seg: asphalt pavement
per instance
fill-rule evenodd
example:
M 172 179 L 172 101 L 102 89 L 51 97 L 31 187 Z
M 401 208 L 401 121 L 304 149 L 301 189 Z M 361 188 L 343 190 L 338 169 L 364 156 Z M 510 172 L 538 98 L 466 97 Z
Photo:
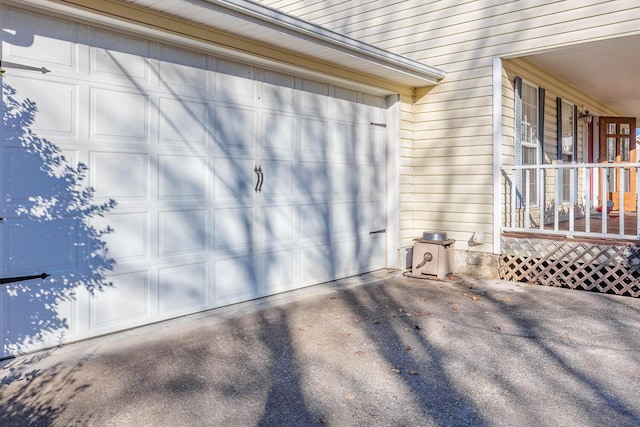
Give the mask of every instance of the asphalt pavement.
M 109 426 L 579 426 L 640 426 L 640 299 L 580 291 L 468 277 L 442 281 L 407 278 L 398 273 L 383 272 L 329 283 L 209 311 L 0 362 L 0 425 Z

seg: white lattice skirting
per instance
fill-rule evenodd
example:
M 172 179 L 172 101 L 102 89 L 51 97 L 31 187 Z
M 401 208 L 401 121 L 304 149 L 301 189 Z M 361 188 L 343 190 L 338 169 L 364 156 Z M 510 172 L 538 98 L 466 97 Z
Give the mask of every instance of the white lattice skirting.
M 500 279 L 550 286 L 566 287 L 636 297 L 640 297 L 640 246 L 634 242 L 620 242 L 559 240 L 530 237 L 510 237 L 503 236 L 499 270 Z

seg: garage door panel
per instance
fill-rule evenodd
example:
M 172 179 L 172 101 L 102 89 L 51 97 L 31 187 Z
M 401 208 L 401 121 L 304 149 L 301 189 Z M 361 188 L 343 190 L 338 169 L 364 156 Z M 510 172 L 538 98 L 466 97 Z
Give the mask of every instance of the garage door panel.
M 382 198 L 385 192 L 385 178 L 383 165 L 351 164 L 333 164 L 331 168 L 332 186 L 332 194 L 336 199 L 350 201 L 361 199 Z
M 332 156 L 336 161 L 366 164 L 374 163 L 379 164 L 384 163 L 386 155 L 385 150 L 385 144 L 386 136 L 384 128 L 375 125 L 361 126 L 356 126 L 346 123 L 341 123 L 336 126 L 331 150 Z
M 149 200 L 149 156 L 144 154 L 117 152 L 91 152 L 90 157 L 90 184 L 94 187 L 96 200 L 103 200 L 111 198 L 116 200 L 118 204 L 123 204 L 135 202 L 144 202 Z
M 33 147 L 31 152 L 24 148 L 14 146 L 0 148 L 0 159 L 2 182 L 0 183 L 5 205 L 13 205 L 16 210 L 20 205 L 23 211 L 31 212 L 32 207 L 43 206 L 45 201 L 55 197 L 59 199 L 65 195 L 68 185 L 64 177 L 64 170 L 56 165 L 42 163 L 52 160 L 46 155 L 51 154 L 48 147 L 46 143 L 41 147 Z M 73 163 L 75 151 L 62 153 Z M 32 213 L 37 216 L 42 216 L 47 212 L 37 209 Z
M 61 341 L 78 339 L 80 331 L 78 320 L 79 305 L 78 300 L 61 291 L 59 283 L 51 284 L 43 283 L 37 285 L 37 296 L 34 288 L 23 285 L 9 286 L 10 291 L 2 296 L 6 304 L 3 308 L 4 324 L 7 328 L 3 332 L 5 354 L 13 354 L 39 349 L 45 346 L 58 346 Z
M 151 287 L 149 271 L 138 271 L 121 274 L 115 274 L 110 277 L 114 287 L 107 287 L 102 291 L 91 296 L 91 313 L 90 330 L 94 333 L 141 324 L 151 316 L 149 309 L 150 305 L 149 299 Z
M 350 238 L 358 232 L 359 218 L 361 215 L 360 210 L 362 209 L 359 204 L 352 202 L 334 202 L 331 206 L 331 220 L 332 218 L 330 229 L 331 235 L 338 240 L 344 237 Z
M 55 73 L 61 72 L 74 73 L 78 70 L 78 57 L 76 47 L 78 28 L 76 24 L 43 16 L 25 13 L 11 8 L 3 8 L 2 24 L 4 29 L 2 46 L 3 60 L 11 62 L 25 63 L 29 65 L 40 67 L 44 66 Z
M 280 198 L 286 198 L 293 197 L 295 181 L 294 176 L 295 163 L 293 161 L 281 160 L 264 160 L 261 165 L 262 171 L 262 179 L 260 192 L 261 196 L 267 203 Z
M 190 200 L 206 200 L 207 194 L 208 169 L 205 157 L 169 155 L 161 155 L 159 158 L 159 198 L 161 201 Z
M 365 236 L 372 231 L 375 231 L 385 229 L 386 220 L 385 211 L 385 201 L 377 198 L 369 201 L 363 201 L 358 204 L 360 208 L 358 209 L 359 218 L 358 222 L 360 226 L 359 230 L 361 235 Z
M 160 258 L 186 254 L 195 255 L 200 254 L 204 255 L 206 251 L 207 219 L 205 210 L 181 210 L 181 211 L 159 212 L 159 254 Z
M 379 118 L 378 114 L 373 115 L 370 107 L 364 104 L 359 102 L 360 95 L 357 91 L 339 88 L 336 88 L 336 98 L 332 99 L 332 106 L 333 118 L 343 121 L 353 123 L 357 123 L 361 126 L 365 124 L 367 125 L 372 121 L 374 121 Z
M 255 192 L 255 188 L 257 181 L 257 176 L 254 170 L 256 166 L 253 158 L 229 158 L 219 157 L 214 160 L 214 183 L 215 200 L 220 201 L 226 201 L 231 202 L 252 199 Z
M 361 164 L 341 165 L 338 166 L 339 174 L 349 173 L 348 185 L 338 189 L 337 194 L 343 194 L 344 191 L 351 191 L 351 195 L 356 195 L 360 198 L 368 199 L 373 198 L 379 198 L 384 194 L 385 182 L 384 168 L 383 165 L 369 164 Z M 347 171 L 341 169 L 345 167 Z
M 214 285 L 215 305 L 219 305 L 230 304 L 235 302 L 244 301 L 260 296 L 258 285 L 258 270 L 255 257 L 251 255 L 247 255 L 224 259 L 215 260 Z
M 190 95 L 194 94 L 203 95 L 208 89 L 208 58 L 206 55 L 182 49 L 161 45 L 159 57 L 159 68 L 161 89 L 170 90 L 172 93 Z
M 361 128 L 361 132 L 359 134 L 360 139 L 356 145 L 356 157 L 359 162 L 364 162 L 370 164 L 384 165 L 386 157 L 386 131 L 384 128 L 377 126 L 371 126 L 367 128 Z
M 346 119 L 344 113 L 351 111 L 355 106 L 358 101 L 358 93 L 356 90 L 339 87 L 336 87 L 334 93 L 334 98 L 332 99 L 333 107 L 338 114 L 337 115 L 338 118 Z
M 359 274 L 384 268 L 384 252 L 379 244 L 375 244 L 383 237 L 379 236 L 377 237 L 367 238 L 338 243 L 338 253 L 344 253 L 346 256 L 339 258 L 343 261 L 340 266 L 340 272 L 345 275 Z
M 269 113 L 263 113 L 261 122 L 260 135 L 262 139 L 261 150 L 261 156 L 264 158 L 272 158 L 293 157 L 295 152 L 295 130 L 296 120 L 294 116 L 281 114 Z
M 324 83 L 303 79 L 301 81 L 301 91 L 299 92 L 300 100 L 300 111 L 307 114 L 319 115 L 319 117 L 328 117 L 329 105 L 329 86 Z
M 275 246 L 288 245 L 294 244 L 296 236 L 295 230 L 296 218 L 296 206 L 292 204 L 287 205 L 282 204 L 273 206 L 262 206 L 261 211 L 262 222 L 260 227 L 262 231 L 262 239 L 261 244 L 267 248 Z
M 298 196 L 305 201 L 312 202 L 317 202 L 328 201 L 331 189 L 329 184 L 330 180 L 328 164 L 323 162 L 299 162 L 297 165 L 299 179 L 295 181 Z
M 120 208 L 117 213 L 106 213 L 101 217 L 93 218 L 92 225 L 98 230 L 105 230 L 108 226 L 114 231 L 102 235 L 100 241 L 105 244 L 109 251 L 109 256 L 118 264 L 149 261 L 150 256 L 149 251 L 150 243 L 149 239 L 150 235 L 150 227 L 149 214 L 146 212 L 123 212 Z M 100 249 L 93 246 L 92 250 Z
M 326 243 L 330 238 L 331 229 L 330 220 L 330 208 L 328 204 L 309 204 L 300 206 L 300 226 L 301 242 L 318 241 Z
M 351 165 L 352 170 L 358 170 L 359 174 L 357 178 L 357 186 L 353 186 L 357 189 L 357 194 L 362 198 L 368 199 L 371 198 L 380 198 L 381 194 L 385 191 L 385 184 L 384 165 L 378 164 L 358 164 L 356 165 Z
M 328 162 L 329 140 L 329 123 L 326 121 L 307 118 L 300 118 L 300 128 L 299 149 L 301 161 L 310 160 L 321 161 Z
M 216 59 L 215 89 L 215 98 L 223 102 L 252 105 L 255 101 L 256 95 L 255 70 L 252 66 L 222 59 Z
M 160 269 L 159 274 L 160 302 L 160 316 L 168 316 L 192 313 L 202 309 L 206 306 L 207 300 L 207 268 L 206 263 L 197 263 L 197 264 L 177 266 Z
M 336 197 L 339 200 L 355 200 L 361 192 L 362 182 L 362 174 L 369 172 L 369 166 L 365 165 L 342 163 L 335 163 L 331 165 L 332 195 Z
M 372 235 L 376 237 L 359 240 L 354 239 L 328 242 L 324 244 L 306 246 L 300 249 L 300 268 L 301 282 L 306 284 L 332 280 L 341 277 L 359 274 L 384 268 L 385 264 L 383 247 L 381 240 L 385 237 Z
M 275 250 L 265 251 L 261 256 L 261 277 L 264 278 L 264 287 L 260 293 L 265 295 L 287 291 L 297 286 L 297 281 L 295 275 L 295 270 L 297 265 L 296 260 L 296 251 L 292 249 L 288 250 Z
M 343 238 L 368 238 L 370 232 L 385 229 L 384 203 L 380 200 L 374 200 L 372 201 L 344 202 L 334 202 L 331 206 L 331 217 L 332 219 L 330 231 L 335 239 L 339 240 Z
M 385 236 L 384 233 L 370 235 L 367 241 L 371 249 L 368 256 L 369 257 L 363 260 L 368 262 L 368 271 L 374 271 L 380 269 L 384 269 L 386 266 Z
M 362 135 L 363 132 L 361 128 L 352 125 L 348 123 L 338 123 L 335 126 L 331 143 L 331 156 L 334 161 L 351 163 L 364 162 L 359 156 L 363 154 L 367 155 L 367 148 L 366 141 Z
M 208 116 L 209 116 L 208 105 L 206 101 L 189 100 L 184 98 L 179 100 L 163 97 L 160 101 L 160 142 L 167 145 L 184 144 L 190 146 L 206 145 L 207 138 Z
M 43 81 L 13 76 L 8 84 L 16 91 L 14 98 L 21 101 L 28 100 L 34 103 L 34 109 L 30 112 L 34 114 L 34 120 L 31 129 L 42 136 L 52 137 L 77 138 L 78 134 L 77 125 L 77 98 L 78 85 L 58 82 L 53 79 Z
M 119 143 L 131 142 L 142 143 L 148 143 L 149 133 L 149 118 L 150 101 L 148 97 L 136 92 L 92 88 L 90 96 L 90 130 L 92 139 L 107 140 Z
M 335 246 L 332 244 L 325 243 L 316 245 L 304 247 L 300 249 L 300 280 L 302 284 L 306 285 L 314 283 L 319 283 L 332 280 L 338 277 L 338 264 L 337 254 L 334 250 Z
M 246 206 L 244 207 L 216 208 L 214 216 L 214 234 L 213 232 L 215 254 L 223 256 L 229 256 L 237 254 L 245 254 L 250 253 L 253 249 L 254 215 L 254 210 L 253 206 Z
M 4 229 L 4 249 L 2 254 L 4 270 L 10 273 L 40 274 L 42 269 L 49 271 L 55 270 L 70 270 L 78 267 L 78 238 L 77 231 L 79 226 L 78 220 L 71 217 L 55 218 L 49 219 L 45 217 L 39 220 L 31 214 L 31 218 L 8 217 Z
M 360 93 L 360 101 L 362 105 L 365 105 L 374 108 L 368 108 L 368 114 L 371 115 L 372 119 L 376 119 L 373 121 L 378 121 L 382 122 L 386 121 L 386 101 L 385 97 L 381 96 L 364 93 Z
M 372 271 L 377 269 L 384 268 L 384 251 L 380 249 L 379 241 L 382 237 L 378 237 L 372 238 L 367 238 L 341 241 L 334 244 L 333 249 L 337 259 L 336 266 L 338 277 L 354 275 Z
M 285 111 L 295 112 L 295 79 L 293 76 L 268 70 L 264 70 L 260 94 L 263 106 L 269 108 L 274 108 Z
M 253 159 L 254 153 L 255 133 L 255 112 L 253 109 L 225 106 L 217 106 L 215 109 L 215 120 L 214 125 L 216 149 L 216 154 L 220 156 L 235 156 L 240 155 L 249 156 Z
M 150 66 L 147 58 L 151 58 L 151 49 L 150 42 L 140 39 L 111 32 L 99 30 L 92 30 L 91 35 L 90 61 L 91 59 L 90 72 L 102 81 L 128 85 L 132 85 L 149 82 Z

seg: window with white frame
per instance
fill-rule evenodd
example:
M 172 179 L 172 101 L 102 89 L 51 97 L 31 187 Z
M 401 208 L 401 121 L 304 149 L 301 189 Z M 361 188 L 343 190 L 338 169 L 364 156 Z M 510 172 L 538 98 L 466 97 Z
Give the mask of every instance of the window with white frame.
M 538 107 L 539 98 L 538 87 L 522 82 L 521 93 L 520 92 L 521 102 L 520 117 L 515 119 L 520 121 L 521 125 L 520 130 L 520 159 L 516 159 L 522 165 L 535 165 L 539 164 L 539 148 L 540 144 L 539 137 L 539 105 Z M 523 203 L 528 200 L 530 205 L 538 205 L 538 172 L 534 169 L 524 169 L 522 175 L 522 197 Z
M 575 121 L 575 106 L 559 99 L 559 109 L 558 120 L 559 126 L 558 135 L 559 139 L 558 144 L 558 161 L 564 164 L 570 164 L 575 162 L 576 158 L 577 148 L 576 144 L 577 140 Z M 570 197 L 571 184 L 570 177 L 570 171 L 566 169 L 562 171 L 562 177 L 561 200 L 564 202 L 570 202 Z

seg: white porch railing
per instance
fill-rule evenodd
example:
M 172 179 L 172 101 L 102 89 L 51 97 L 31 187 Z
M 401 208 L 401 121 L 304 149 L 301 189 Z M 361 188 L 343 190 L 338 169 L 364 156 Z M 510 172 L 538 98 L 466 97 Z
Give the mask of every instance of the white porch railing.
M 502 231 L 552 234 L 568 237 L 583 237 L 633 240 L 638 239 L 640 227 L 640 215 L 638 215 L 638 198 L 640 187 L 640 163 L 608 164 L 599 163 L 593 164 L 555 164 L 512 166 L 502 166 Z M 611 195 L 615 195 L 616 210 L 607 215 L 607 202 Z M 599 213 L 597 207 L 602 207 Z

